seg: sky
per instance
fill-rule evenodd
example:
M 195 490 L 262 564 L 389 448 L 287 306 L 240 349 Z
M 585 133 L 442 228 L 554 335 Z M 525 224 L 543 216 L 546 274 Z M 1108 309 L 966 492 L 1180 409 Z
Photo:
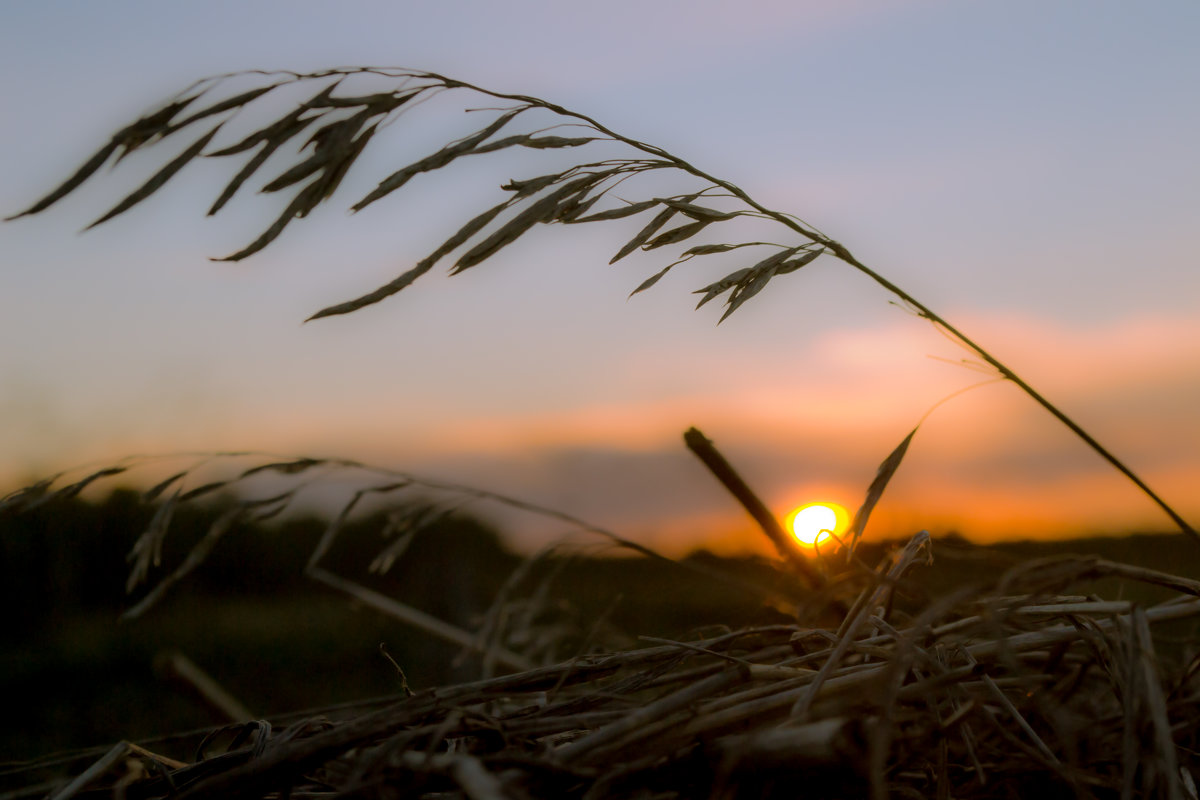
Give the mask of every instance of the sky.
M 693 291 L 743 264 L 720 260 L 682 265 L 646 293 L 627 295 L 669 260 L 661 250 L 607 263 L 641 222 L 545 228 L 461 276 L 432 273 L 390 300 L 352 315 L 302 324 L 313 311 L 372 289 L 405 270 L 496 197 L 505 178 L 541 174 L 528 158 L 427 176 L 356 216 L 344 212 L 383 175 L 466 131 L 459 111 L 430 104 L 427 140 L 395 124 L 352 171 L 334 200 L 257 255 L 239 263 L 211 262 L 249 242 L 280 208 L 251 192 L 213 219 L 203 214 L 232 172 L 226 163 L 193 164 L 147 203 L 93 230 L 80 231 L 163 162 L 154 152 L 104 174 L 44 214 L 0 224 L 0 486 L 135 453 L 233 449 L 357 459 L 528 498 L 666 550 L 762 548 L 747 517 L 683 447 L 681 432 L 699 426 L 778 513 L 817 499 L 857 507 L 880 462 L 919 421 L 921 428 L 873 518 L 870 536 L 955 530 L 980 541 L 1171 529 L 1169 520 L 1128 482 L 1010 383 L 992 383 L 954 394 L 989 377 L 958 364 L 965 353 L 863 276 L 828 257 L 776 281 L 721 325 L 716 302 L 697 311 Z M 354 2 L 152 2 L 66 3 L 6 4 L 0 29 L 0 213 L 15 214 L 67 176 L 113 132 L 201 76 L 252 68 L 306 70 L 365 63 L 435 71 L 498 90 L 537 95 L 585 113 L 630 137 L 654 143 L 742 187 L 765 206 L 800 215 L 983 345 L 1091 432 L 1193 523 L 1200 524 L 1200 284 L 1194 241 L 1200 202 L 1199 6 L 1192 2 L 766 2 Z

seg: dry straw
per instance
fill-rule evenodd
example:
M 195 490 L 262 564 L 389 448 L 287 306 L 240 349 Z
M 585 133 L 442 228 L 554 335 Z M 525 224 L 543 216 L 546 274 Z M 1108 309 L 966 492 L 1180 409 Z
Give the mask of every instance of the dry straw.
M 564 661 L 521 612 L 513 587 L 524 579 L 533 560 L 518 569 L 477 631 L 461 630 L 326 570 L 321 561 L 366 497 L 394 498 L 404 510 L 384 523 L 392 532 L 430 522 L 471 502 L 494 502 L 536 513 L 653 558 L 662 556 L 574 518 L 503 496 L 348 461 L 227 454 L 198 458 L 144 493 L 152 499 L 170 495 L 132 552 L 131 583 L 158 581 L 127 613 L 140 615 L 203 558 L 209 545 L 240 522 L 267 519 L 291 507 L 314 482 L 355 481 L 309 559 L 308 576 L 378 611 L 477 654 L 483 664 L 513 673 L 465 684 L 411 691 L 406 682 L 396 697 L 245 722 L 246 714 L 208 678 L 193 687 L 221 700 L 241 722 L 218 729 L 46 759 L 7 769 L 0 798 L 426 797 L 537 798 L 888 797 L 1192 797 L 1200 726 L 1200 653 L 1161 656 L 1150 626 L 1200 618 L 1200 581 L 1092 557 L 1052 558 L 1014 565 L 992 582 L 924 601 L 911 567 L 932 558 L 932 541 L 921 532 L 870 568 L 855 556 L 825 563 L 842 570 L 819 591 L 791 596 L 761 584 L 740 584 L 776 606 L 795 608 L 795 623 L 759 626 L 686 640 L 650 639 L 639 649 L 606 652 L 593 636 Z M 181 565 L 165 575 L 156 557 L 170 529 L 168 508 L 200 503 L 233 488 L 239 493 Z M 1170 589 L 1176 596 L 1154 605 L 1103 600 L 1079 591 L 1095 580 L 1112 578 Z M 86 484 L 157 463 L 134 459 L 52 490 L 13 494 L 5 502 L 9 513 L 49 502 Z M 256 461 L 217 481 L 203 474 L 215 462 L 240 463 Z M 24 779 L 48 770 L 68 777 L 45 784 Z M 375 561 L 382 567 L 400 554 L 390 541 Z M 708 580 L 735 580 L 707 567 Z

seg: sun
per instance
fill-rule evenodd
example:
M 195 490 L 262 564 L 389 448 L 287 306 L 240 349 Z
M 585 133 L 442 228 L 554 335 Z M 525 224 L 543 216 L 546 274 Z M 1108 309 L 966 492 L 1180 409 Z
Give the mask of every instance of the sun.
M 831 534 L 841 535 L 848 522 L 848 514 L 845 508 L 837 504 L 828 502 L 813 502 L 797 508 L 788 515 L 788 527 L 801 545 L 806 548 L 816 548 L 824 545 L 831 540 Z

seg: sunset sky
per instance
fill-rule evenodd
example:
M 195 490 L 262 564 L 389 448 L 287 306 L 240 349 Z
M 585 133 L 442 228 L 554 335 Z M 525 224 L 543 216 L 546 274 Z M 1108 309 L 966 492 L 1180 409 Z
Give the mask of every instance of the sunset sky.
M 0 215 L 18 212 L 66 177 L 114 131 L 200 76 L 242 69 L 374 64 L 431 70 L 504 91 L 537 95 L 591 115 L 624 134 L 659 145 L 740 186 L 765 205 L 803 217 L 992 351 L 1140 473 L 1170 504 L 1200 526 L 1200 156 L 1200 6 L 1191 0 L 1145 3 L 1021 0 L 973 2 L 545 2 L 50 2 L 6 5 L 0 26 Z M 665 549 L 758 547 L 747 518 L 683 446 L 681 433 L 693 424 L 708 434 L 777 512 L 821 498 L 856 507 L 882 458 L 943 398 L 988 377 L 954 363 L 966 354 L 864 277 L 828 257 L 776 281 L 719 327 L 717 302 L 696 312 L 694 291 L 744 263 L 685 264 L 644 294 L 626 295 L 676 255 L 670 248 L 607 263 L 643 221 L 538 230 L 494 259 L 452 280 L 437 270 L 387 302 L 345 317 L 300 324 L 312 312 L 390 281 L 499 196 L 499 180 L 541 174 L 534 160 L 509 161 L 513 172 L 431 174 L 352 218 L 343 212 L 384 175 L 430 149 L 406 150 L 403 124 L 378 138 L 330 205 L 293 226 L 269 249 L 239 264 L 209 262 L 246 244 L 279 212 L 278 199 L 247 195 L 214 219 L 203 214 L 237 165 L 197 162 L 146 204 L 92 231 L 78 233 L 164 160 L 153 152 L 98 178 L 45 214 L 0 225 L 0 489 L 72 466 L 144 452 L 233 449 L 355 458 L 530 498 Z M 871 535 L 956 530 L 980 540 L 1170 529 L 1170 521 L 1127 481 L 1012 385 L 992 382 L 951 399 L 928 416 L 878 510 Z

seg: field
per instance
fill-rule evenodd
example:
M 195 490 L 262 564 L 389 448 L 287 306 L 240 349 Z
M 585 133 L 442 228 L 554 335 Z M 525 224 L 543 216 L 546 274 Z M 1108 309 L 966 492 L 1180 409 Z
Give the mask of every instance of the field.
M 19 607 L 27 585 L 53 586 L 9 625 L 2 672 L 15 725 L 6 726 L 5 797 L 33 797 L 109 754 L 93 785 L 102 786 L 135 763 L 149 770 L 137 796 L 161 793 L 154 769 L 174 769 L 196 797 L 223 793 L 235 787 L 291 784 L 307 795 L 347 788 L 347 769 L 361 781 L 436 793 L 457 785 L 470 796 L 635 796 L 787 796 L 801 779 L 832 797 L 891 793 L 983 797 L 1030 791 L 1116 797 L 1126 783 L 1145 789 L 1187 785 L 1194 719 L 1195 602 L 1162 602 L 1199 586 L 1183 578 L 1164 588 L 1165 572 L 1190 572 L 1197 562 L 1191 543 L 1176 534 L 978 547 L 954 538 L 922 544 L 897 583 L 870 581 L 868 570 L 844 570 L 825 593 L 805 591 L 781 563 L 759 557 L 729 560 L 698 553 L 678 563 L 641 556 L 617 558 L 553 555 L 531 562 L 507 551 L 494 531 L 468 518 L 445 520 L 421 532 L 386 576 L 365 570 L 380 546 L 378 516 L 348 527 L 325 563 L 330 571 L 471 631 L 503 608 L 510 624 L 492 643 L 530 659 L 526 670 L 495 665 L 495 654 L 471 653 L 302 578 L 304 560 L 326 525 L 311 518 L 236 531 L 211 552 L 209 560 L 144 617 L 122 623 L 124 555 L 151 514 L 134 492 L 121 491 L 95 502 L 64 500 L 3 520 L 6 606 Z M 163 554 L 165 564 L 179 559 L 222 512 L 219 504 L 177 519 L 179 540 Z M 246 709 L 241 720 L 171 666 L 179 656 L 206 672 Z M 244 760 L 266 726 L 290 731 L 281 759 Z M 904 542 L 860 546 L 861 563 L 895 570 Z M 203 747 L 215 771 L 191 768 L 201 738 L 225 730 Z M 528 570 L 522 584 L 505 584 L 516 569 Z M 874 599 L 866 608 L 854 599 L 869 590 Z M 1174 622 L 1145 627 L 1160 616 L 1183 618 Z

